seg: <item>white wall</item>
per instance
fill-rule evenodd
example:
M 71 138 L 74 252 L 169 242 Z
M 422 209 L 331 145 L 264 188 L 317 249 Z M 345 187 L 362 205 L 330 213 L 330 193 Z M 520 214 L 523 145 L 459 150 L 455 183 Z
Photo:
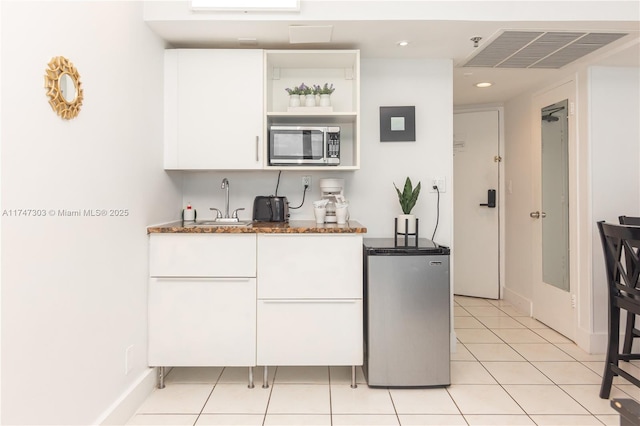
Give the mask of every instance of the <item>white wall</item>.
M 589 112 L 588 121 L 590 136 L 591 158 L 591 176 L 592 244 L 593 332 L 604 334 L 607 329 L 607 291 L 602 248 L 596 222 L 602 220 L 617 223 L 619 215 L 640 216 L 640 169 L 637 164 L 640 153 L 640 126 L 638 120 L 640 116 L 640 68 L 591 67 L 589 71 L 588 87 L 589 93 Z
M 18 209 L 128 209 L 127 217 L 15 217 L 10 214 L 2 216 L 2 424 L 90 424 L 99 420 L 133 386 L 148 375 L 146 359 L 147 225 L 171 219 L 171 208 L 181 204 L 179 183 L 162 170 L 162 94 L 163 44 L 143 23 L 141 2 L 40 2 L 2 1 L 2 212 Z M 84 89 L 84 102 L 78 117 L 70 121 L 61 120 L 50 108 L 43 84 L 48 60 L 60 54 L 68 58 L 77 66 Z M 132 345 L 132 371 L 125 375 L 125 349 Z
M 349 200 L 351 218 L 368 227 L 367 237 L 393 237 L 394 217 L 402 213 L 393 183 L 401 187 L 408 175 L 414 184 L 421 182 L 423 189 L 413 213 L 420 219 L 421 237 L 431 238 L 436 220 L 436 194 L 428 191 L 431 177 L 445 177 L 448 191 L 441 195 L 439 224 L 435 240 L 446 245 L 451 244 L 452 226 L 452 63 L 448 60 L 392 60 L 362 59 L 361 67 L 361 169 L 354 172 L 335 172 L 327 168 L 311 172 L 283 171 L 278 194 L 287 196 L 291 206 L 298 206 L 302 199 L 301 176 L 312 175 L 312 188 L 307 194 L 303 209 L 291 211 L 291 220 L 313 218 L 312 201 L 320 198 L 319 179 L 323 177 L 340 177 L 345 179 L 345 196 Z M 257 195 L 275 194 L 278 171 L 261 172 L 184 172 L 184 203 L 190 202 L 197 209 L 199 218 L 214 217 L 209 207 L 224 208 L 224 192 L 220 187 L 221 179 L 226 176 L 231 182 L 231 209 L 243 207 L 247 210 L 239 213 L 241 218 L 251 218 L 253 198 Z M 416 106 L 416 142 L 379 143 L 379 106 Z M 180 211 L 175 211 L 176 219 Z

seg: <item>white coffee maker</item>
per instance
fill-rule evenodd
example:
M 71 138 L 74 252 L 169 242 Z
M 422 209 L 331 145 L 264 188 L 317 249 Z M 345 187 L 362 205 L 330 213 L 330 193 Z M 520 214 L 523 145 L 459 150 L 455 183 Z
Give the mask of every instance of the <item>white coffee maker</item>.
M 344 179 L 338 178 L 324 178 L 319 180 L 319 184 L 321 192 L 322 199 L 327 199 L 325 222 L 328 223 L 337 223 L 335 202 L 345 202 L 344 191 Z

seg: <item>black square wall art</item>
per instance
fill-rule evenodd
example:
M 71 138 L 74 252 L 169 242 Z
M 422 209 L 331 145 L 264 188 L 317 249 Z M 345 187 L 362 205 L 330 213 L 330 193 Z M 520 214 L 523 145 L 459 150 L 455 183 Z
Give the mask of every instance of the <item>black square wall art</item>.
M 380 142 L 415 142 L 415 106 L 402 106 L 398 107 L 380 107 Z

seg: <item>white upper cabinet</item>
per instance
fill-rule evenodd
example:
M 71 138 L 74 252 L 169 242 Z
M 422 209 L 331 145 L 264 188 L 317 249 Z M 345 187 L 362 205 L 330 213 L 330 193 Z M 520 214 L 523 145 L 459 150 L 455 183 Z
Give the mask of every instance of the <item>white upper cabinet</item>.
M 268 128 L 273 125 L 327 125 L 340 127 L 341 145 L 340 166 L 320 166 L 327 170 L 355 170 L 360 168 L 360 56 L 358 50 L 265 50 L 266 77 L 265 82 L 266 126 L 268 138 Z M 308 86 L 330 84 L 336 89 L 331 95 L 331 107 L 307 107 L 289 108 L 289 96 L 285 89 L 301 85 L 303 83 Z M 319 166 L 302 166 L 298 167 L 284 166 L 270 167 L 265 160 L 265 168 L 309 170 L 317 170 Z M 265 159 L 268 152 L 268 144 L 265 144 Z
M 360 58 L 358 50 L 270 50 L 248 49 L 171 49 L 165 51 L 164 138 L 164 168 L 168 170 L 238 170 L 261 169 L 316 170 L 355 170 L 360 168 Z M 268 166 L 268 147 L 269 127 L 273 125 L 320 126 L 340 126 L 340 164 L 335 166 Z M 289 108 L 289 96 L 285 89 L 303 84 L 308 86 L 330 84 L 336 89 L 331 95 L 331 106 Z
M 263 89 L 264 73 L 263 50 L 221 49 L 174 49 L 165 51 L 165 115 L 164 119 L 165 169 L 190 170 L 201 170 L 262 169 L 264 164 L 262 156 L 264 151 L 264 114 Z

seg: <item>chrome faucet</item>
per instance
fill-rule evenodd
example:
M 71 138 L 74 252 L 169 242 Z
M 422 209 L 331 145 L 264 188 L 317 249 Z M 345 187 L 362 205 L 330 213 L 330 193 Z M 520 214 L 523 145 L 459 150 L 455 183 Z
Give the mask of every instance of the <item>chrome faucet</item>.
M 221 186 L 221 189 L 226 189 L 225 204 L 225 213 L 224 218 L 229 218 L 229 182 L 227 178 L 223 178 Z
M 216 215 L 215 222 L 233 223 L 240 222 L 238 216 L 238 211 L 245 210 L 244 208 L 239 208 L 234 210 L 232 215 L 229 214 L 229 192 L 230 186 L 228 178 L 223 178 L 221 185 L 221 189 L 226 190 L 225 199 L 225 204 L 224 215 L 219 209 L 211 207 L 210 210 L 215 211 Z

